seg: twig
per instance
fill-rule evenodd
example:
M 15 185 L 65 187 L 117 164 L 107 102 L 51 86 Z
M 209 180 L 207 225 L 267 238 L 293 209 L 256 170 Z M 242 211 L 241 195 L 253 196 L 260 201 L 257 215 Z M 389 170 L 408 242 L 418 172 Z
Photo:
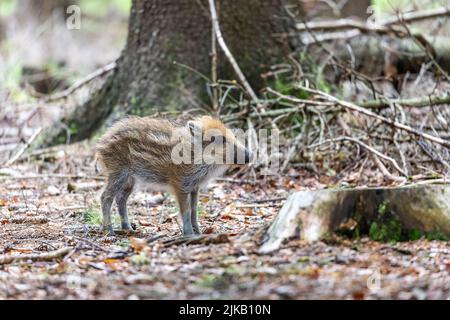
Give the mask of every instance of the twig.
M 78 179 L 90 179 L 103 181 L 106 178 L 99 176 L 84 176 L 72 174 L 54 174 L 50 173 L 48 174 L 38 174 L 34 175 L 16 176 L 0 176 L 0 181 L 1 179 L 6 180 L 23 180 L 38 179 L 47 178 Z
M 318 21 L 314 21 L 303 23 L 298 23 L 296 26 L 297 31 L 303 32 L 306 31 L 329 30 L 333 30 L 334 31 L 342 29 L 349 29 L 353 28 L 365 31 L 373 31 L 377 29 L 369 26 L 365 23 L 359 20 L 351 19 L 338 19 L 340 20 Z M 381 29 L 385 30 L 384 28 Z
M 252 204 L 246 204 L 236 205 L 235 207 L 238 209 L 255 208 L 261 208 L 274 207 L 278 207 L 282 206 L 282 204 L 270 203 L 256 203 Z
M 400 16 L 395 16 L 379 21 L 380 24 L 387 26 L 400 23 L 408 23 L 415 22 L 423 20 L 432 19 L 443 16 L 447 16 L 450 15 L 450 6 L 442 7 L 425 10 L 411 12 L 405 13 L 401 13 Z
M 71 86 L 65 90 L 62 91 L 44 99 L 43 101 L 45 102 L 49 102 L 62 99 L 67 97 L 79 88 L 84 85 L 88 83 L 96 78 L 101 76 L 110 71 L 116 68 L 117 65 L 116 62 L 112 62 L 101 68 L 95 71 L 83 78 L 77 81 Z
M 355 138 L 344 136 L 340 137 L 323 141 L 319 144 L 315 144 L 308 147 L 309 148 L 314 148 L 318 146 L 319 145 L 326 143 L 342 141 L 349 141 L 357 144 L 379 157 L 392 163 L 392 164 L 396 170 L 400 173 L 405 176 L 408 176 L 400 167 L 396 161 L 392 158 L 383 154 L 377 150 L 361 141 Z
M 85 238 L 80 237 L 76 236 L 70 236 L 73 238 L 86 243 L 87 244 L 96 249 L 103 252 L 109 252 L 109 251 L 97 244 Z
M 254 201 L 255 203 L 259 203 L 272 202 L 284 201 L 288 198 L 286 197 L 275 197 L 275 198 L 259 199 Z
M 388 124 L 398 129 L 400 129 L 417 136 L 421 137 L 425 139 L 443 146 L 450 149 L 450 142 L 439 137 L 434 136 L 420 131 L 409 126 L 390 119 L 384 117 L 372 112 L 353 103 L 341 100 L 331 95 L 321 91 L 317 90 L 298 85 L 298 88 L 323 97 L 327 99 L 328 101 L 332 101 L 341 106 L 345 108 L 376 119 Z
M 219 234 L 208 234 L 189 236 L 177 237 L 179 238 L 164 240 L 163 243 L 164 247 L 168 247 L 174 245 L 179 245 L 184 244 L 188 245 L 195 244 L 201 244 L 205 245 L 214 244 L 226 243 L 230 242 L 229 235 L 225 233 Z
M 393 104 L 417 108 L 433 106 L 434 105 L 441 105 L 450 104 L 450 93 L 442 96 L 435 96 L 423 98 L 399 99 L 390 99 L 389 101 L 384 99 L 366 101 L 366 102 L 357 103 L 359 106 L 370 109 L 389 108 Z
M 299 23 L 296 25 L 296 29 L 301 32 L 305 31 L 330 30 L 334 31 L 344 29 L 357 29 L 366 32 L 382 32 L 384 33 L 389 32 L 393 29 L 387 28 L 396 24 L 416 22 L 421 20 L 432 19 L 437 17 L 450 15 L 450 7 L 442 7 L 438 8 L 406 13 L 402 13 L 398 16 L 393 16 L 377 22 L 376 24 L 368 24 L 358 20 L 352 19 L 344 19 L 320 21 L 315 21 L 304 23 Z
M 217 40 L 222 50 L 232 66 L 241 83 L 249 95 L 254 101 L 258 101 L 258 98 L 254 91 L 246 79 L 244 75 L 237 62 L 231 53 L 224 40 L 223 36 L 221 32 L 216 9 L 215 4 L 215 0 L 208 0 L 210 9 L 211 17 Z
M 0 265 L 14 263 L 12 262 L 27 261 L 29 260 L 34 261 L 50 261 L 62 257 L 66 255 L 74 249 L 71 247 L 66 247 L 57 250 L 45 253 L 35 254 L 11 255 L 0 255 Z
M 15 217 L 6 221 L 10 222 L 8 223 L 19 224 L 45 224 L 49 222 L 49 219 L 46 217 L 40 216 L 36 216 L 38 217 Z
M 13 164 L 26 150 L 41 132 L 43 128 L 39 127 L 28 140 L 18 151 L 18 152 L 5 163 L 5 166 L 9 166 Z

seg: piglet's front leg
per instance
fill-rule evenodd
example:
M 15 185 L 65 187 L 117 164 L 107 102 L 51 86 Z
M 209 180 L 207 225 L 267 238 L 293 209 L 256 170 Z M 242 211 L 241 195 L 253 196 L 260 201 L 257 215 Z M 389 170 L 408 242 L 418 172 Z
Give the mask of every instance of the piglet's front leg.
M 195 234 L 201 234 L 200 228 L 198 224 L 197 215 L 198 194 L 200 192 L 197 190 L 193 190 L 190 195 L 191 207 L 191 219 L 193 230 Z
M 176 196 L 176 197 L 178 201 L 183 227 L 183 235 L 186 236 L 190 236 L 194 234 L 191 217 L 191 200 L 190 193 L 178 192 L 177 191 Z

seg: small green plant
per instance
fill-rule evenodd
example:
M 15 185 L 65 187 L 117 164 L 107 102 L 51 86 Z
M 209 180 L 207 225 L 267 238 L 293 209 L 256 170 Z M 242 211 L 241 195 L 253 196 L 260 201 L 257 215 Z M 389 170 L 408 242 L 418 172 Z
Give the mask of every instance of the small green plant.
M 380 215 L 384 215 L 388 213 L 389 209 L 389 203 L 386 201 L 385 201 L 381 203 L 378 208 L 378 212 Z
M 412 229 L 408 231 L 408 237 L 407 235 L 408 240 L 409 240 L 413 241 L 418 240 L 423 237 L 424 233 L 417 229 Z
M 431 241 L 434 240 L 445 241 L 449 241 L 449 239 L 446 235 L 441 232 L 437 230 L 434 231 L 432 231 L 425 234 L 426 239 Z
M 84 222 L 90 225 L 97 225 L 101 224 L 102 219 L 101 217 L 101 213 L 97 210 L 92 208 L 88 208 L 85 212 L 83 216 L 83 218 Z
M 134 255 L 131 257 L 131 261 L 133 265 L 140 266 L 146 265 L 150 264 L 151 260 L 143 253 L 145 252 L 141 252 L 141 253 Z
M 195 285 L 200 287 L 207 288 L 212 288 L 215 286 L 217 282 L 219 277 L 216 275 L 208 274 L 210 275 L 204 275 L 199 279 L 195 281 Z
M 383 223 L 384 222 L 373 222 L 370 226 L 369 232 L 369 236 L 372 240 L 376 241 L 385 242 L 395 243 L 402 240 L 402 231 L 401 224 L 399 220 L 394 218 L 392 218 L 387 221 Z
M 278 77 L 275 81 L 275 90 L 283 94 L 289 94 L 292 89 L 292 84 L 288 82 L 285 82 L 283 78 L 282 77 Z
M 73 136 L 77 135 L 78 131 L 78 125 L 76 123 L 72 122 L 71 124 L 70 122 L 69 129 L 70 135 Z
M 207 213 L 207 211 L 206 211 L 204 206 L 202 202 L 199 201 L 198 204 L 197 210 L 197 214 L 200 216 L 205 216 Z

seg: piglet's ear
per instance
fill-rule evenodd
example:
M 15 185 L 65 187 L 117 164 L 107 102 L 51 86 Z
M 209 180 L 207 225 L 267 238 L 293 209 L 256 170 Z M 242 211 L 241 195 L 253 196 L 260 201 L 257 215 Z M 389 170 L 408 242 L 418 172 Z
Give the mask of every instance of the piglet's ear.
M 194 137 L 199 136 L 201 137 L 202 130 L 200 124 L 197 122 L 193 121 L 189 121 L 188 120 L 187 125 L 190 131 L 190 134 Z

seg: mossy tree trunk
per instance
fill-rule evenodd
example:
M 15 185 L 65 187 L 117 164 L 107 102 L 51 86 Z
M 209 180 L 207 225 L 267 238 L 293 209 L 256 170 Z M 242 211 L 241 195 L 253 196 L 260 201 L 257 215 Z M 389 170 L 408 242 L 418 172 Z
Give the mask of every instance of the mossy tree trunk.
M 209 78 L 211 74 L 211 54 L 212 32 L 208 1 L 204 0 L 133 0 L 129 23 L 129 31 L 126 46 L 117 62 L 117 67 L 101 89 L 93 95 L 87 103 L 73 110 L 68 111 L 62 121 L 68 128 L 76 128 L 76 136 L 72 136 L 72 141 L 88 137 L 107 120 L 111 121 L 123 115 L 132 113 L 147 114 L 157 111 L 181 110 L 210 104 L 207 92 L 207 81 L 198 74 L 203 74 Z M 252 86 L 256 89 L 264 87 L 260 74 L 289 51 L 285 41 L 274 35 L 286 31 L 288 19 L 284 13 L 283 0 L 235 0 L 231 1 L 219 0 L 217 4 L 221 29 L 228 46 L 243 70 Z M 218 49 L 217 69 L 218 79 L 236 79 L 227 60 Z M 45 138 L 44 144 L 50 144 L 66 134 L 64 130 L 55 130 Z M 180 65 L 187 66 L 197 71 L 188 70 Z
M 299 238 L 309 241 L 320 240 L 329 236 L 334 232 L 353 237 L 367 234 L 374 240 L 389 242 L 405 240 L 414 240 L 420 237 L 440 239 L 446 239 L 450 237 L 450 186 L 423 186 L 408 186 L 389 188 L 363 188 L 338 190 L 328 189 L 313 191 L 303 191 L 292 193 L 263 237 L 263 243 L 260 249 L 260 253 L 267 253 L 276 250 L 287 240 L 294 238 Z

